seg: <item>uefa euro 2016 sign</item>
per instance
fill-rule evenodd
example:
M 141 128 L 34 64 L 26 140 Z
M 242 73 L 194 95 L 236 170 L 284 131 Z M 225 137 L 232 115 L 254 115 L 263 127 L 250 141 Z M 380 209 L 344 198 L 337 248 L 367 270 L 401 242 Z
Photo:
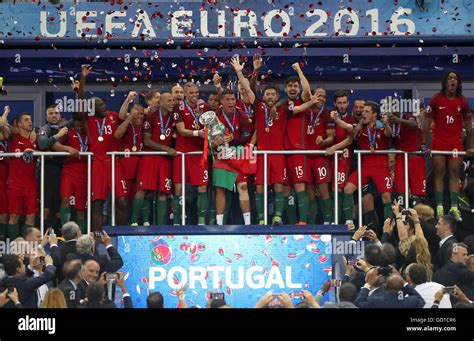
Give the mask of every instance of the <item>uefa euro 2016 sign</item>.
M 292 297 L 299 297 L 304 289 L 314 293 L 318 291 L 325 280 L 332 277 L 331 235 L 241 235 L 145 236 L 123 236 L 118 238 L 118 249 L 124 260 L 123 270 L 126 285 L 132 297 L 135 307 L 145 307 L 148 293 L 158 291 L 164 295 L 166 307 L 178 307 L 177 290 L 184 285 L 188 287 L 185 300 L 188 306 L 205 306 L 208 295 L 212 292 L 221 292 L 225 294 L 226 302 L 234 307 L 245 308 L 254 307 L 260 297 L 271 290 L 276 294 L 286 292 Z
M 94 3 L 61 3 L 56 5 L 46 2 L 0 4 L 0 38 L 7 44 L 11 42 L 60 43 L 84 43 L 88 42 L 115 43 L 149 42 L 168 45 L 183 44 L 191 45 L 197 42 L 209 44 L 237 43 L 258 45 L 262 43 L 273 44 L 286 41 L 292 44 L 300 42 L 330 39 L 359 38 L 364 40 L 380 37 L 395 37 L 399 39 L 441 37 L 445 36 L 472 37 L 471 24 L 474 3 L 470 1 L 423 1 L 408 0 L 388 1 L 384 0 L 362 1 L 271 1 L 220 1 L 188 2 L 184 1 L 127 3 L 118 1 L 114 4 Z

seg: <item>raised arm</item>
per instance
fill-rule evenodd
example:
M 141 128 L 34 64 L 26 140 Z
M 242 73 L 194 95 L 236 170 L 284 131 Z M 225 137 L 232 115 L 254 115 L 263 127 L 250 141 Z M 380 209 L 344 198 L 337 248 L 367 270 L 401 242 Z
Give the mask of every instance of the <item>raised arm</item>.
M 250 80 L 250 86 L 255 95 L 257 93 L 257 89 L 256 89 L 258 77 L 259 74 L 262 66 L 262 58 L 260 54 L 256 53 L 253 57 L 253 65 L 254 71 Z
M 309 83 L 302 71 L 299 63 L 294 63 L 293 65 L 292 63 L 292 68 L 296 71 L 300 80 L 302 88 L 302 96 L 301 96 L 303 101 L 309 101 L 311 97 L 311 88 Z
M 130 115 L 125 118 L 125 119 L 118 127 L 114 135 L 116 139 L 122 139 L 125 135 L 132 120 L 134 116 L 132 115 Z
M 393 131 L 388 119 L 388 117 L 387 115 L 383 115 L 382 117 L 382 121 L 384 125 L 384 132 L 385 136 L 390 137 L 392 137 Z
M 313 105 L 317 104 L 319 99 L 318 99 L 317 95 L 311 95 L 310 98 L 310 100 L 298 106 L 294 107 L 292 111 L 294 113 L 292 114 L 297 114 L 303 111 L 310 109 Z
M 246 101 L 246 103 L 253 104 L 255 100 L 255 95 L 250 86 L 250 82 L 245 78 L 242 72 L 245 63 L 240 64 L 239 61 L 239 57 L 235 57 L 231 59 L 231 63 L 242 86 L 245 90 L 246 92 L 246 99 L 244 97 L 244 103 Z
M 5 106 L 4 109 L 4 111 L 1 117 L 0 118 L 0 140 L 5 140 L 9 139 L 11 132 L 9 127 L 8 126 L 8 116 L 10 112 L 10 108 L 9 106 Z
M 353 125 L 348 123 L 341 119 L 337 112 L 335 111 L 331 111 L 330 116 L 334 121 L 340 128 L 344 129 L 350 133 L 351 133 L 354 131 L 354 127 Z
M 130 103 L 132 103 L 135 99 L 137 97 L 137 93 L 134 91 L 130 91 L 127 96 L 122 105 L 119 112 L 119 117 L 121 120 L 125 120 L 129 115 L 128 110 Z
M 221 84 L 222 80 L 222 77 L 220 76 L 218 72 L 217 71 L 214 75 L 212 80 L 217 92 L 219 95 L 220 96 L 224 89 L 223 88 Z

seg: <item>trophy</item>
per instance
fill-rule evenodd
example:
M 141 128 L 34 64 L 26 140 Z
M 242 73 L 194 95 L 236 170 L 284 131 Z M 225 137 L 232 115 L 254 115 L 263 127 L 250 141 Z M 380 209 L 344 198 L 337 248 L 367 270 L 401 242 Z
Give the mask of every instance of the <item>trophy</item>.
M 199 120 L 202 125 L 208 128 L 208 132 L 211 142 L 218 138 L 225 136 L 225 126 L 219 120 L 216 113 L 213 111 L 207 111 L 200 115 Z M 219 159 L 228 159 L 232 158 L 235 154 L 235 148 L 230 148 L 228 143 L 218 146 L 218 152 L 220 156 Z

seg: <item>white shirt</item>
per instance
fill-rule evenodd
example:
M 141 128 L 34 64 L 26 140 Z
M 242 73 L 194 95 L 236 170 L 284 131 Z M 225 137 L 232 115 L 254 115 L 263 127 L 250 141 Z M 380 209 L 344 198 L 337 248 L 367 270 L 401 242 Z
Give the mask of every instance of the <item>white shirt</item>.
M 438 283 L 434 282 L 425 282 L 425 283 L 415 286 L 415 290 L 421 295 L 425 302 L 424 308 L 431 308 L 434 302 L 435 293 L 439 291 L 442 288 L 444 288 L 444 286 Z M 442 300 L 440 301 L 439 308 L 452 308 L 451 302 L 448 294 L 444 294 Z
M 446 240 L 453 236 L 452 234 L 448 236 L 443 239 L 439 242 L 439 246 L 441 249 L 442 245 L 446 242 Z

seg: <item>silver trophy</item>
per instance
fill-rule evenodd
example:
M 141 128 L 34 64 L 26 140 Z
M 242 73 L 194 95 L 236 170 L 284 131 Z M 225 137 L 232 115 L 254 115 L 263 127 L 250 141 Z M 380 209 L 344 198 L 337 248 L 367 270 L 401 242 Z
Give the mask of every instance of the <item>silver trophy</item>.
M 213 141 L 221 136 L 223 138 L 225 135 L 225 127 L 223 123 L 218 120 L 217 114 L 213 111 L 207 111 L 200 115 L 199 121 L 203 126 L 207 127 L 210 135 L 210 140 Z M 235 154 L 235 148 L 231 148 L 226 142 L 226 144 L 219 145 L 217 149 L 220 159 L 228 159 L 232 158 Z

